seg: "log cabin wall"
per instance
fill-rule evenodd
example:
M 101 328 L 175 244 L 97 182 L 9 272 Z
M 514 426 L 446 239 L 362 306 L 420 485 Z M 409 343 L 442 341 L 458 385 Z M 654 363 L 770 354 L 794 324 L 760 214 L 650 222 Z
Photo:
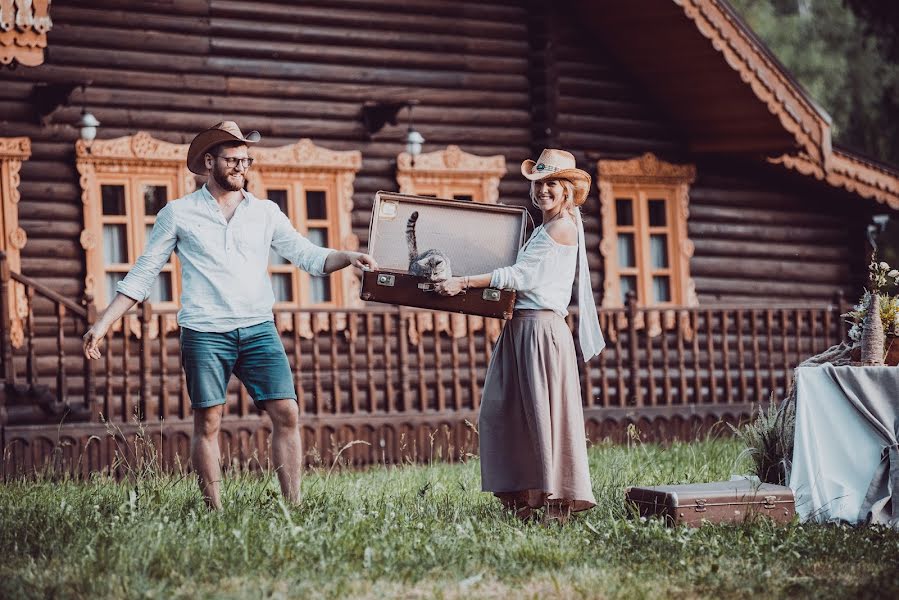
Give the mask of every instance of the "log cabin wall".
M 405 123 L 387 127 L 366 142 L 358 113 L 364 100 L 419 99 L 414 120 L 432 148 L 455 144 L 474 154 L 505 154 L 509 172 L 500 185 L 501 202 L 527 204 L 527 187 L 517 175 L 520 159 L 552 144 L 573 150 L 581 164 L 594 172 L 596 158 L 626 158 L 649 151 L 674 162 L 691 161 L 677 127 L 665 120 L 664 99 L 649 99 L 593 38 L 574 21 L 538 5 L 531 10 L 515 3 L 366 2 L 359 1 L 306 3 L 302 7 L 221 0 L 165 3 L 98 0 L 87 3 L 56 3 L 45 65 L 3 72 L 0 106 L 4 115 L 0 135 L 29 135 L 34 155 L 22 168 L 20 220 L 29 240 L 22 252 L 22 271 L 67 297 L 77 297 L 83 288 L 84 258 L 78 238 L 83 227 L 79 185 L 73 162 L 74 127 L 82 102 L 100 118 L 103 139 L 145 131 L 171 142 L 188 143 L 199 127 L 228 117 L 263 132 L 265 145 L 285 145 L 305 136 L 330 149 L 361 149 L 364 162 L 355 182 L 353 227 L 364 247 L 373 195 L 378 189 L 395 189 L 395 157 L 401 151 Z M 861 251 L 842 252 L 860 232 L 844 225 L 856 208 L 847 195 L 812 187 L 795 174 L 778 178 L 772 169 L 763 185 L 745 161 L 704 164 L 691 191 L 690 235 L 697 247 L 691 267 L 701 302 L 829 299 L 837 287 L 846 286 L 850 268 L 861 264 Z M 74 91 L 71 104 L 54 112 L 46 125 L 38 125 L 29 99 L 33 84 L 90 81 L 85 94 Z M 598 202 L 594 191 L 585 208 L 587 242 L 597 249 L 599 236 Z M 728 259 L 746 255 L 746 249 L 760 261 L 735 279 Z M 599 291 L 602 266 L 598 251 L 590 254 L 595 289 Z M 802 230 L 798 238 L 789 231 L 799 222 Z M 794 284 L 798 274 L 810 280 Z
M 55 2 L 46 62 L 39 67 L 0 71 L 0 136 L 30 136 L 33 154 L 21 170 L 19 218 L 29 240 L 22 252 L 22 272 L 68 298 L 77 299 L 84 288 L 84 253 L 78 238 L 83 227 L 80 185 L 74 163 L 75 122 L 83 104 L 101 120 L 100 138 L 115 138 L 143 130 L 167 142 L 188 143 L 200 128 L 232 117 L 245 129 L 260 129 L 266 146 L 284 146 L 306 136 L 327 149 L 361 151 L 363 159 L 354 187 L 353 230 L 365 247 L 374 192 L 396 189 L 395 158 L 403 149 L 405 115 L 367 141 L 358 115 L 365 100 L 419 100 L 414 123 L 427 139 L 425 152 L 455 144 L 476 155 L 505 154 L 509 173 L 500 182 L 500 202 L 527 205 L 527 185 L 518 174 L 520 161 L 551 145 L 573 150 L 581 166 L 594 173 L 598 158 L 624 159 L 650 151 L 671 162 L 695 162 L 699 176 L 691 189 L 690 237 L 697 247 L 691 266 L 701 305 L 723 302 L 773 303 L 786 300 L 830 301 L 836 288 L 846 287 L 851 269 L 863 265 L 862 229 L 869 203 L 773 167 L 751 167 L 757 159 L 690 157 L 682 133 L 665 115 L 664 98 L 650 98 L 606 52 L 594 34 L 540 3 L 492 2 L 449 3 L 433 0 L 321 0 L 295 5 L 224 0 L 123 1 L 93 0 L 86 2 Z M 585 404 L 599 411 L 615 406 L 624 415 L 633 400 L 616 380 L 642 381 L 647 390 L 669 376 L 642 372 L 621 336 L 610 346 L 608 370 L 588 375 L 602 394 L 586 394 Z M 465 351 L 463 343 L 443 336 L 439 345 L 449 369 L 457 344 L 466 363 L 452 398 L 480 385 L 490 345 L 481 335 Z M 83 94 L 76 88 L 71 101 L 39 125 L 30 98 L 34 84 L 91 81 Z M 142 367 L 137 359 L 139 342 L 118 341 L 116 364 L 97 367 L 115 372 L 111 395 L 135 394 Z M 41 350 L 55 348 L 56 328 L 52 304 L 35 302 L 35 310 L 46 318 L 36 329 L 40 377 L 53 379 L 57 357 Z M 601 226 L 595 187 L 584 209 L 594 290 L 601 291 L 602 259 L 598 251 Z M 303 356 L 303 378 L 317 351 L 330 373 L 330 332 L 301 347 L 287 340 L 289 356 Z M 188 414 L 179 381 L 172 376 L 167 398 L 155 409 L 176 418 Z M 307 395 L 305 411 L 334 413 L 353 409 L 352 404 L 337 408 L 327 388 L 322 395 Z M 78 368 L 80 331 L 70 319 L 65 335 L 65 361 Z M 153 361 L 153 379 L 179 371 L 176 337 L 170 336 L 164 370 Z M 696 374 L 696 392 L 681 394 L 679 403 L 717 402 Z M 255 411 L 244 394 L 228 407 L 231 415 L 240 418 Z M 786 371 L 803 353 L 797 343 L 795 354 L 782 351 L 775 362 Z M 707 332 L 726 319 L 703 316 Z M 430 407 L 442 405 L 439 395 L 418 400 Z M 74 377 L 68 381 L 73 394 L 85 386 Z M 387 392 L 376 391 L 377 405 L 388 403 Z M 472 411 L 475 400 L 466 396 L 461 407 Z M 651 354 L 658 338 L 642 339 Z M 129 420 L 127 409 L 114 415 L 120 421 Z M 620 392 L 595 400 L 617 385 Z M 378 360 L 391 355 L 379 347 Z

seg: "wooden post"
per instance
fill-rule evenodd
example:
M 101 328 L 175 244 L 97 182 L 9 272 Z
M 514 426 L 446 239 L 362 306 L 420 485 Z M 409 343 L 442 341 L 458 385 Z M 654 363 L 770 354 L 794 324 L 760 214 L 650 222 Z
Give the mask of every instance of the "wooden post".
M 12 353 L 12 346 L 10 336 L 11 331 L 9 298 L 11 274 L 5 252 L 0 251 L 0 314 L 0 350 L 2 354 L 4 379 L 7 386 L 15 384 L 16 376 Z M 6 423 L 5 401 L 2 407 L 1 423 Z
M 152 317 L 152 308 L 149 302 L 142 302 L 138 316 L 140 325 L 141 336 L 140 355 L 139 359 L 140 379 L 138 411 L 138 420 L 146 420 L 148 414 L 148 405 L 150 393 L 151 365 L 151 347 L 149 339 L 150 321 Z
M 634 399 L 635 406 L 642 406 L 643 402 L 638 357 L 638 337 L 636 325 L 637 311 L 637 300 L 636 295 L 633 291 L 629 291 L 626 300 L 626 310 L 628 318 L 628 344 L 630 376 L 631 385 L 632 385 L 631 395 Z
M 97 422 L 99 419 L 95 394 L 95 384 L 94 361 L 84 357 L 84 405 L 89 413 L 89 418 L 91 422 Z M 89 329 L 96 323 L 97 317 L 97 310 L 92 295 L 86 294 L 82 300 L 86 310 L 86 328 Z
M 62 403 L 67 402 L 67 380 L 65 371 L 64 324 L 66 309 L 62 303 L 57 303 L 57 348 L 58 362 L 57 385 L 57 402 Z
M 411 410 L 410 400 L 411 396 L 409 381 L 409 362 L 408 357 L 409 353 L 407 324 L 406 319 L 407 313 L 402 307 L 398 307 L 397 312 L 398 326 L 397 330 L 398 340 L 398 365 L 401 401 L 402 411 L 407 412 Z

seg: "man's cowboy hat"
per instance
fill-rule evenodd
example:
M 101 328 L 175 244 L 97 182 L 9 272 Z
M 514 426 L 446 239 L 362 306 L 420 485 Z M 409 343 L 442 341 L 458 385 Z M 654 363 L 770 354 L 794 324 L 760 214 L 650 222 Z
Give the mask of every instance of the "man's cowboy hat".
M 521 167 L 522 175 L 530 181 L 537 181 L 545 179 L 564 179 L 569 181 L 574 185 L 575 191 L 574 204 L 580 206 L 586 200 L 591 184 L 591 176 L 586 172 L 577 168 L 574 156 L 566 151 L 555 149 L 544 149 L 536 162 L 529 159 L 522 162 Z
M 258 131 L 251 131 L 245 137 L 235 122 L 231 121 L 226 121 L 217 124 L 197 135 L 191 143 L 188 151 L 187 164 L 189 170 L 198 175 L 207 175 L 207 170 L 204 160 L 205 154 L 213 147 L 224 142 L 230 142 L 237 141 L 249 144 L 257 143 L 262 138 Z

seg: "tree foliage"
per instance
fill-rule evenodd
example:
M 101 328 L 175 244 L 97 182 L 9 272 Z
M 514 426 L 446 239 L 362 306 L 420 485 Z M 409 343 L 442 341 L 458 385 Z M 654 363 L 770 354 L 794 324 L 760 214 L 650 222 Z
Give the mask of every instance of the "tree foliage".
M 834 139 L 838 144 L 876 159 L 899 166 L 899 100 L 899 64 L 889 58 L 899 53 L 899 45 L 895 41 L 895 8 L 884 11 L 882 3 L 865 0 L 847 0 L 849 7 L 838 0 L 730 0 L 737 11 L 811 96 L 832 117 Z

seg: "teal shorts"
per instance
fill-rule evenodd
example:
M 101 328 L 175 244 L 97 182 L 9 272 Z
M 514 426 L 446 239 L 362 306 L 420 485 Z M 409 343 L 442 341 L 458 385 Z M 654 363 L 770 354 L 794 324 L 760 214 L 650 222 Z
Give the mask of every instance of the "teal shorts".
M 182 366 L 184 370 L 192 408 L 207 408 L 226 403 L 228 382 L 232 373 L 244 384 L 258 409 L 264 409 L 264 401 L 279 399 L 297 399 L 290 365 L 281 340 L 273 321 L 263 323 L 222 333 L 197 331 L 181 327 L 180 337 Z

